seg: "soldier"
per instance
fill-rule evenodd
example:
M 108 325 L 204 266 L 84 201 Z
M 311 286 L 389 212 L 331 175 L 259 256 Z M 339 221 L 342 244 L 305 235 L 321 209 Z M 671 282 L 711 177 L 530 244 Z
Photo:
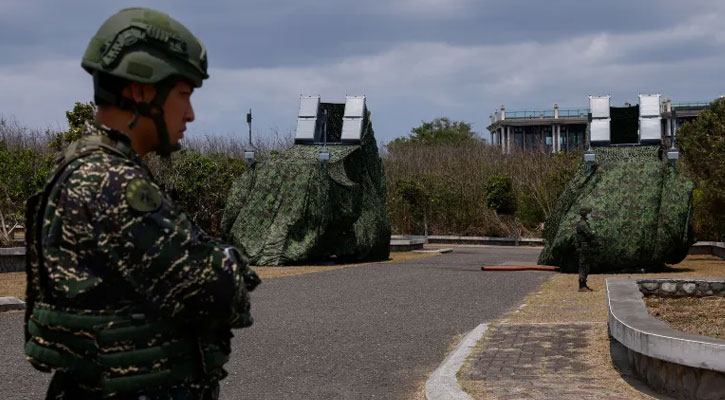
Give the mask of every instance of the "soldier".
M 591 208 L 582 208 L 580 211 L 581 218 L 576 225 L 576 237 L 577 247 L 579 254 L 579 292 L 594 291 L 587 286 L 587 279 L 590 268 L 590 258 L 591 246 L 594 236 L 587 220 L 589 215 L 592 211 Z
M 45 372 L 56 370 L 47 393 L 47 399 L 218 399 L 219 381 L 227 375 L 223 368 L 230 354 L 231 329 L 251 326 L 249 293 L 261 282 L 237 250 L 208 236 L 181 212 L 160 188 L 140 158 L 152 151 L 166 158 L 178 145 L 187 124 L 195 119 L 189 96 L 208 76 L 205 46 L 182 25 L 162 12 L 139 8 L 122 10 L 108 19 L 92 38 L 81 64 L 93 77 L 97 113 L 95 122 L 87 125 L 83 136 L 60 155 L 55 169 L 43 190 L 27 201 L 27 270 L 26 355 L 33 366 Z

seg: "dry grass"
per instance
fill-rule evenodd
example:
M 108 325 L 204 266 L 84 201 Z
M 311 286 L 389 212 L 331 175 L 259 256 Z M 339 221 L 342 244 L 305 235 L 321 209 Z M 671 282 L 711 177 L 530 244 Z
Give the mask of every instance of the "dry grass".
M 674 298 L 665 298 L 653 296 L 645 297 L 645 302 L 651 315 L 663 320 L 674 329 L 689 333 L 707 336 L 725 340 L 725 298 L 713 296 L 698 298 L 694 297 Z
M 643 277 L 654 278 L 671 277 L 675 278 L 696 277 L 725 277 L 725 260 L 713 256 L 697 255 L 687 257 L 682 263 L 669 267 L 664 273 L 648 274 L 611 274 L 589 275 L 588 285 L 593 288 L 594 292 L 578 293 L 578 276 L 574 274 L 555 274 L 540 287 L 539 291 L 532 293 L 525 298 L 523 305 L 513 310 L 494 323 L 528 324 L 533 323 L 553 324 L 566 323 L 593 323 L 592 336 L 582 360 L 592 367 L 591 376 L 596 376 L 598 381 L 610 386 L 613 391 L 626 394 L 627 398 L 647 399 L 651 397 L 634 389 L 613 365 L 610 354 L 609 338 L 606 325 L 607 317 L 605 280 L 610 277 Z M 463 381 L 464 388 L 477 398 L 486 398 L 486 388 L 480 381 Z M 485 346 L 485 342 L 481 341 L 474 352 L 479 351 Z M 725 321 L 720 310 L 720 319 Z M 468 361 L 464 368 L 470 368 Z
M 12 272 L 8 273 L 4 273 L 0 274 L 0 297 L 16 297 L 22 299 L 25 297 L 26 280 L 26 276 L 24 272 Z
M 346 264 L 327 266 L 304 266 L 282 267 L 268 267 L 254 266 L 252 267 L 260 276 L 264 280 L 312 273 L 329 271 L 344 268 L 364 266 L 376 263 L 356 263 L 354 264 Z M 0 273 L 0 297 L 11 297 L 24 298 L 25 294 L 26 280 L 25 272 Z M 437 253 L 392 252 L 389 260 L 378 263 L 398 262 L 440 255 Z

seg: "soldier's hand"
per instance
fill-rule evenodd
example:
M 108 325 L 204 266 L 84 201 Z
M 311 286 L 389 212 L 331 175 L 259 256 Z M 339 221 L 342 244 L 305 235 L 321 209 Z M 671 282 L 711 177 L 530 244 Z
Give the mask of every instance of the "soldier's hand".
M 243 275 L 244 282 L 246 287 L 247 291 L 252 292 L 261 282 L 261 280 L 254 270 L 253 272 L 250 268 L 246 268 L 242 275 Z

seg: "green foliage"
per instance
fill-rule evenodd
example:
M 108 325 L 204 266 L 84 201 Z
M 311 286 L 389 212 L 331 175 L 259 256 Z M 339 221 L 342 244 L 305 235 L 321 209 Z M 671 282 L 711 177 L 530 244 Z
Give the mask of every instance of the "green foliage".
M 516 212 L 516 199 L 511 181 L 509 177 L 498 175 L 489 178 L 486 187 L 486 195 L 484 200 L 487 207 L 492 210 L 500 214 L 511 215 Z
M 391 144 L 393 145 L 407 143 L 418 143 L 432 145 L 465 143 L 477 140 L 475 137 L 475 133 L 471 131 L 471 124 L 460 121 L 452 121 L 444 117 L 442 118 L 437 118 L 429 122 L 423 122 L 420 126 L 412 128 L 409 137 L 401 137 L 394 140 Z
M 66 111 L 66 116 L 69 126 L 69 130 L 58 134 L 49 142 L 49 147 L 55 151 L 60 151 L 68 144 L 78 139 L 82 133 L 83 127 L 86 122 L 93 121 L 95 117 L 96 108 L 94 102 L 84 103 L 76 102 L 72 111 Z
M 145 161 L 162 187 L 174 201 L 178 208 L 186 212 L 189 218 L 213 236 L 220 237 L 220 223 L 228 193 L 234 180 L 246 170 L 246 164 L 243 159 L 233 158 L 221 153 L 215 153 L 208 155 L 203 155 L 188 149 L 184 149 L 178 152 L 173 153 L 170 161 L 166 161 L 154 155 L 149 155 Z
M 695 207 L 695 227 L 700 240 L 725 240 L 725 98 L 720 98 L 711 103 L 709 110 L 703 110 L 695 121 L 684 124 L 677 132 L 678 143 L 683 155 L 684 167 L 688 175 L 695 183 L 697 188 L 694 199 Z
M 11 245 L 7 230 L 15 226 L 24 224 L 24 205 L 27 198 L 42 187 L 52 168 L 54 159 L 52 155 L 46 154 L 40 149 L 28 148 L 12 148 L 4 141 L 0 141 L 0 243 L 5 246 Z
M 421 182 L 417 180 L 406 180 L 399 183 L 397 190 L 397 192 L 403 201 L 412 207 L 419 209 L 426 208 L 429 195 L 425 192 L 425 188 Z

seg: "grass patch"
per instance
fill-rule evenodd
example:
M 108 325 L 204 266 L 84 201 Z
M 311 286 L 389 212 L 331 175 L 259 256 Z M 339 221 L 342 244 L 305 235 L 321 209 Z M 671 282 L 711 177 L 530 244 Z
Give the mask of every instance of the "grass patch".
M 667 298 L 654 296 L 645 297 L 645 302 L 651 315 L 665 322 L 676 330 L 725 340 L 725 298 L 716 296 L 700 297 Z

